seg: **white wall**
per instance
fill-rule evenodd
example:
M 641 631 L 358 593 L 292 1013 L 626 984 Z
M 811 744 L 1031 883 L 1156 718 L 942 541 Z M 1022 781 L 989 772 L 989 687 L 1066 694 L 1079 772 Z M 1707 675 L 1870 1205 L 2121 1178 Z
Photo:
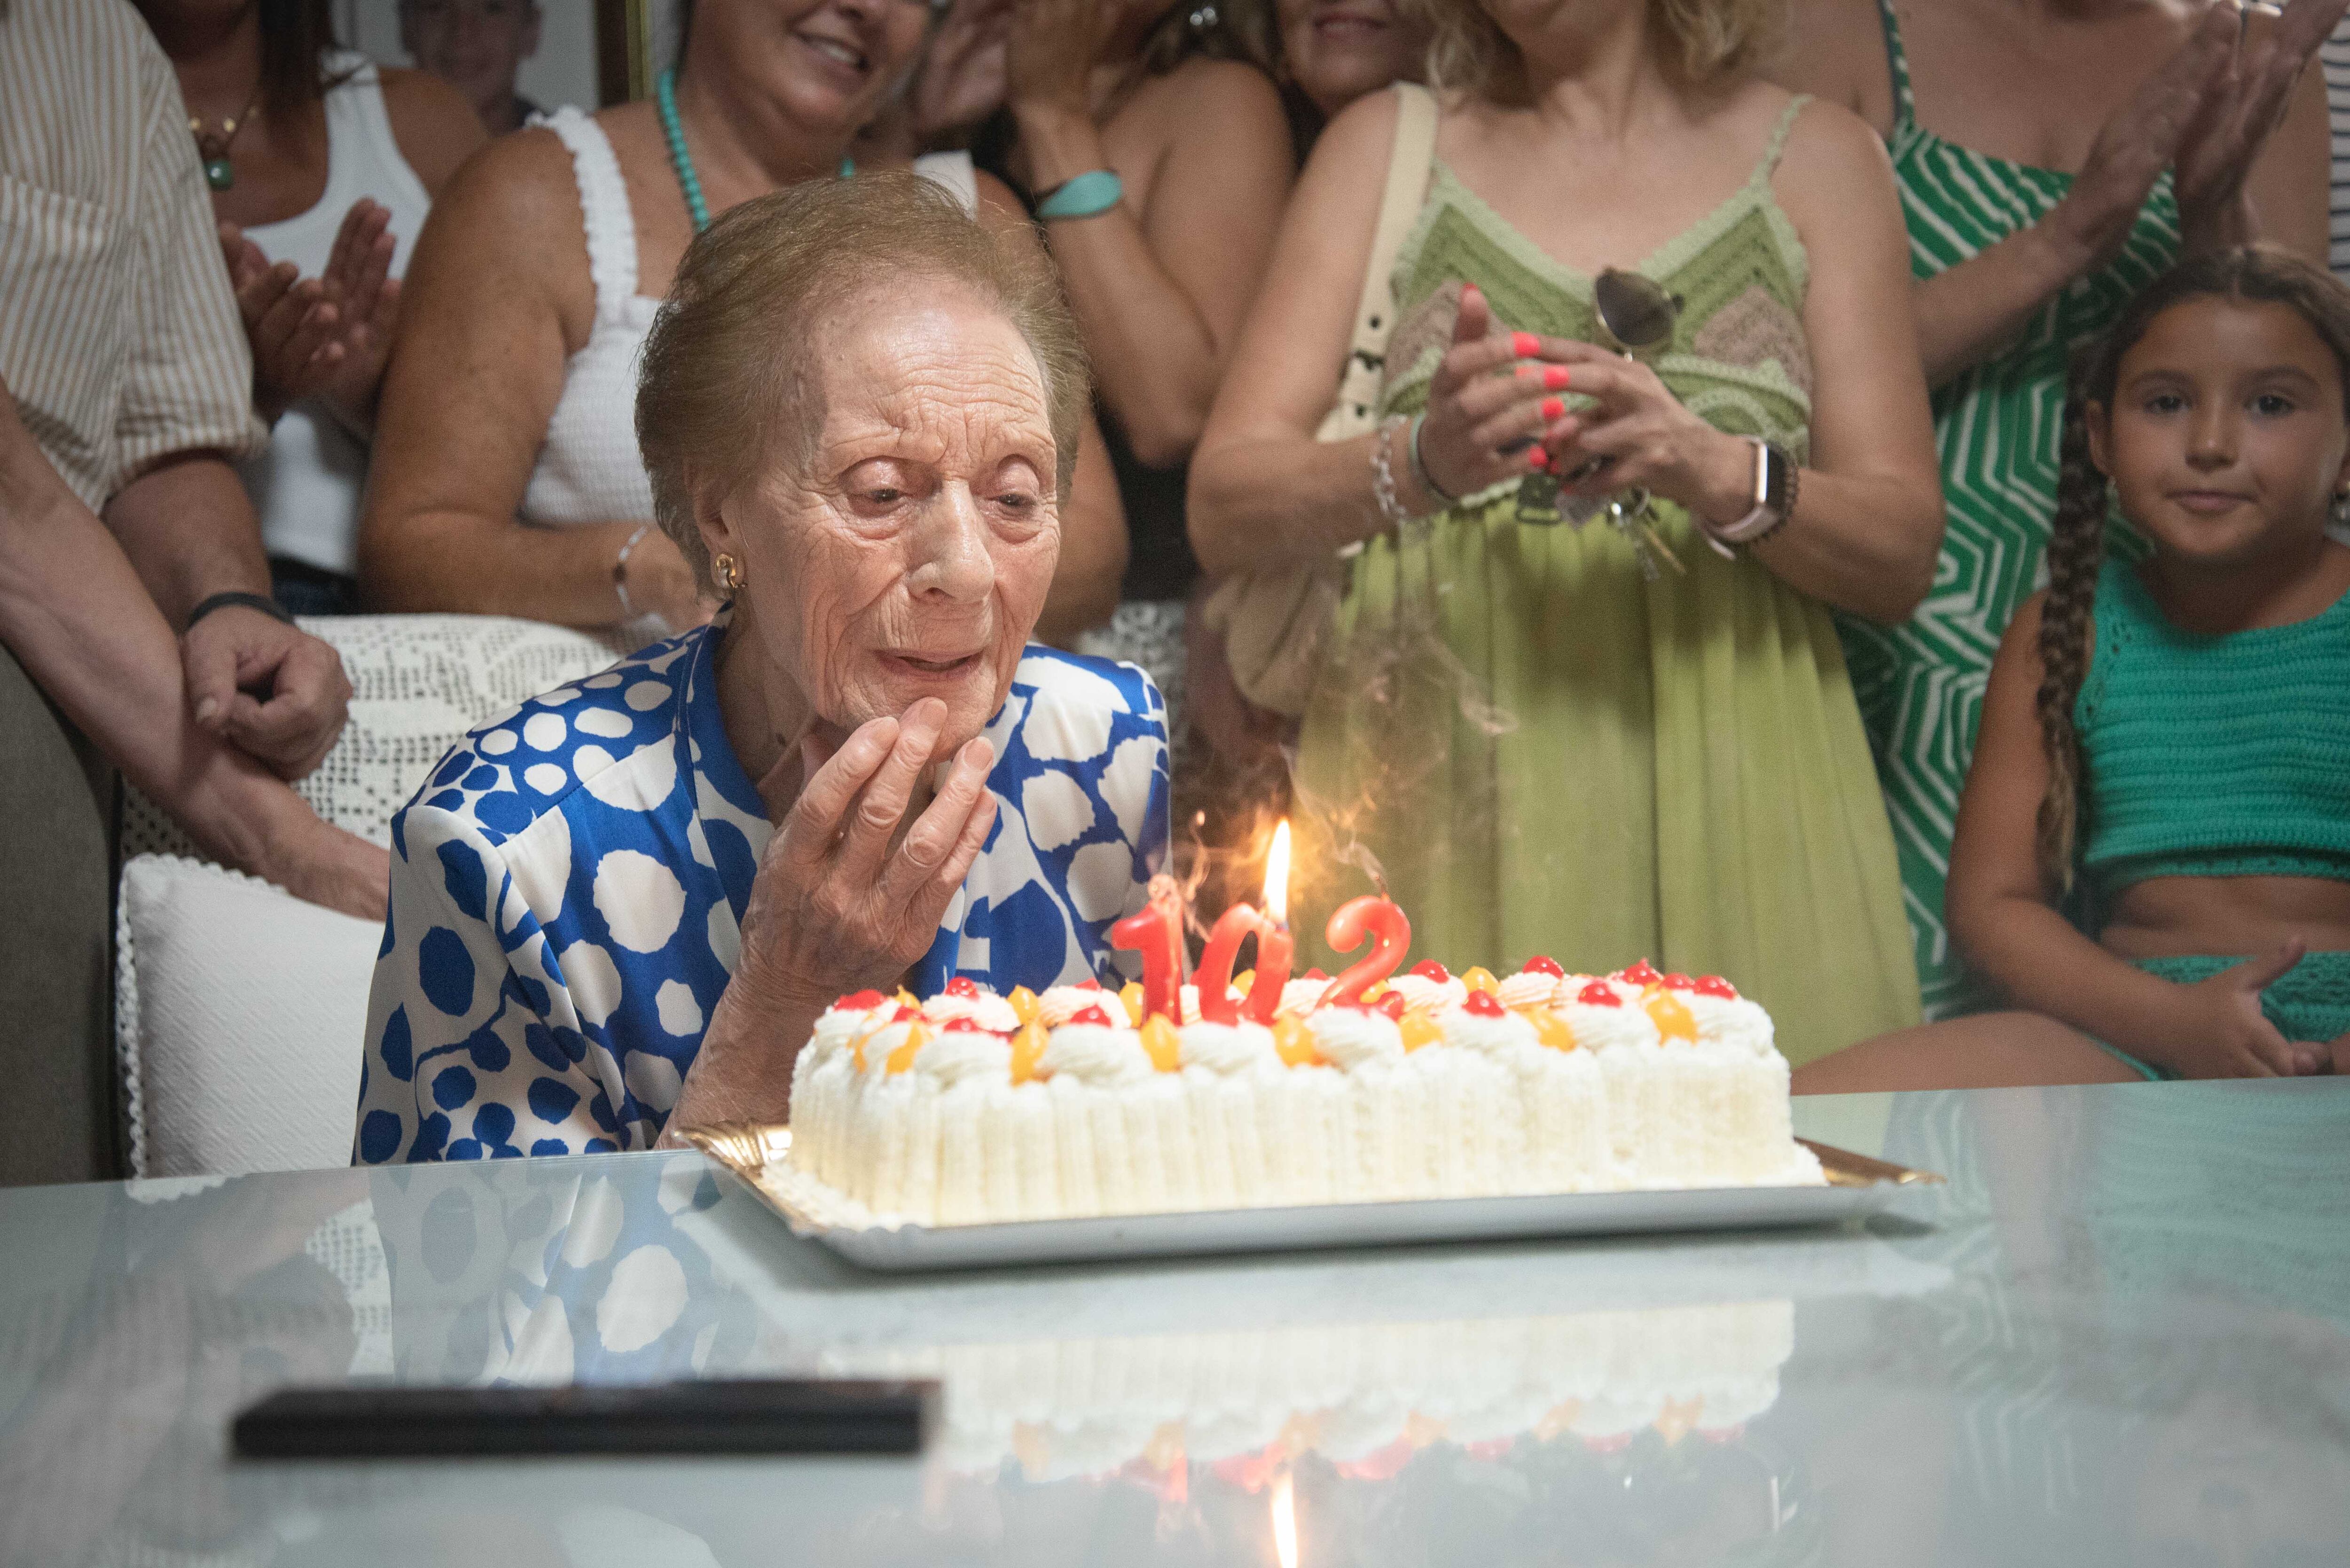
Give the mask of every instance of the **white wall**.
M 520 93 L 548 110 L 567 103 L 592 109 L 599 104 L 594 0 L 540 0 L 542 15 L 541 42 L 536 54 L 523 63 L 516 83 Z M 380 63 L 397 66 L 413 65 L 400 41 L 398 0 L 335 0 L 334 12 L 341 42 Z

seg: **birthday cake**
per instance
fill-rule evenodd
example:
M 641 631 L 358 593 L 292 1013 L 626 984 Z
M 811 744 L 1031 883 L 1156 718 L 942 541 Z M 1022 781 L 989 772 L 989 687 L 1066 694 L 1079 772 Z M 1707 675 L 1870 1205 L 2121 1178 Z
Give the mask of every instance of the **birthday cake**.
M 1379 952 L 1338 977 L 1286 978 L 1285 945 L 1239 983 L 1227 980 L 1239 937 L 1221 925 L 1195 983 L 1176 985 L 1180 959 L 1145 963 L 1149 983 L 1112 992 L 1093 982 L 1000 995 L 962 978 L 928 1001 L 868 992 L 843 997 L 819 1018 L 794 1068 L 791 1165 L 885 1222 L 949 1225 L 1180 1210 L 1611 1190 L 1822 1184 L 1820 1165 L 1791 1135 L 1788 1068 L 1764 1010 L 1721 980 L 1660 973 L 1644 963 L 1607 976 L 1574 974 L 1539 957 L 1505 980 L 1476 968 L 1456 977 L 1431 961 L 1388 978 L 1409 932 L 1380 931 Z M 1367 898 L 1332 918 L 1331 942 L 1343 951 L 1362 942 Z

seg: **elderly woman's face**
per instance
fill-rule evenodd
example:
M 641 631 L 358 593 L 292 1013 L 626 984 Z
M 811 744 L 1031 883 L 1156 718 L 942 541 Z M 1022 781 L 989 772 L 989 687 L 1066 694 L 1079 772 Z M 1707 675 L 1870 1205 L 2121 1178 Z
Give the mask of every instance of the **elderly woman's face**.
M 842 731 L 935 696 L 949 709 L 935 754 L 944 758 L 982 729 L 1002 701 L 1049 587 L 1060 544 L 1055 485 L 1056 454 L 1045 388 L 1032 352 L 1013 324 L 959 288 L 899 285 L 839 309 L 810 345 L 821 373 L 822 422 L 806 472 L 790 456 L 720 508 L 730 541 L 705 528 L 712 549 L 735 554 L 768 665 L 795 681 L 820 720 Z
M 928 32 L 928 8 L 923 0 L 698 0 L 689 42 L 691 68 L 715 70 L 776 103 L 802 123 L 835 128 L 860 129 L 915 58 Z

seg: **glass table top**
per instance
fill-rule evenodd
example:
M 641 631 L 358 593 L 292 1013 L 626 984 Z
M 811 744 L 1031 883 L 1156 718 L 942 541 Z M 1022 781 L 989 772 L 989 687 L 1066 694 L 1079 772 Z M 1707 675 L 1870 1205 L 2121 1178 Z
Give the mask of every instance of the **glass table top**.
M 763 1563 L 1179 1564 L 2342 1564 L 2350 1552 L 2350 1085 L 2332 1080 L 1835 1097 L 1795 1103 L 1799 1132 L 1950 1176 L 1864 1225 L 1781 1232 L 1438 1247 L 922 1276 L 868 1276 L 802 1240 L 698 1155 L 643 1155 L 0 1191 L 0 1564 L 471 1563 L 581 1568 Z M 944 1430 L 924 1458 L 255 1463 L 227 1457 L 227 1418 L 286 1382 L 615 1382 L 802 1372 L 938 1376 L 946 1386 Z

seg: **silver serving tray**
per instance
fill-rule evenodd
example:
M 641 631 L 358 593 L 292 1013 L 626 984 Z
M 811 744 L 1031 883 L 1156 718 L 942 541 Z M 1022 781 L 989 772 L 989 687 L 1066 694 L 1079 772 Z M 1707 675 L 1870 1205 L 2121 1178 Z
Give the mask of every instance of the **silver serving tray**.
M 1944 1182 L 1944 1178 L 1805 1140 L 1829 1178 L 1825 1186 L 1620 1191 L 1203 1210 L 942 1227 L 841 1222 L 847 1199 L 785 1163 L 789 1130 L 732 1125 L 681 1135 L 733 1175 L 794 1231 L 861 1268 L 886 1272 L 975 1269 L 1012 1265 L 1556 1237 L 1827 1225 L 1878 1213 L 1905 1188 Z

